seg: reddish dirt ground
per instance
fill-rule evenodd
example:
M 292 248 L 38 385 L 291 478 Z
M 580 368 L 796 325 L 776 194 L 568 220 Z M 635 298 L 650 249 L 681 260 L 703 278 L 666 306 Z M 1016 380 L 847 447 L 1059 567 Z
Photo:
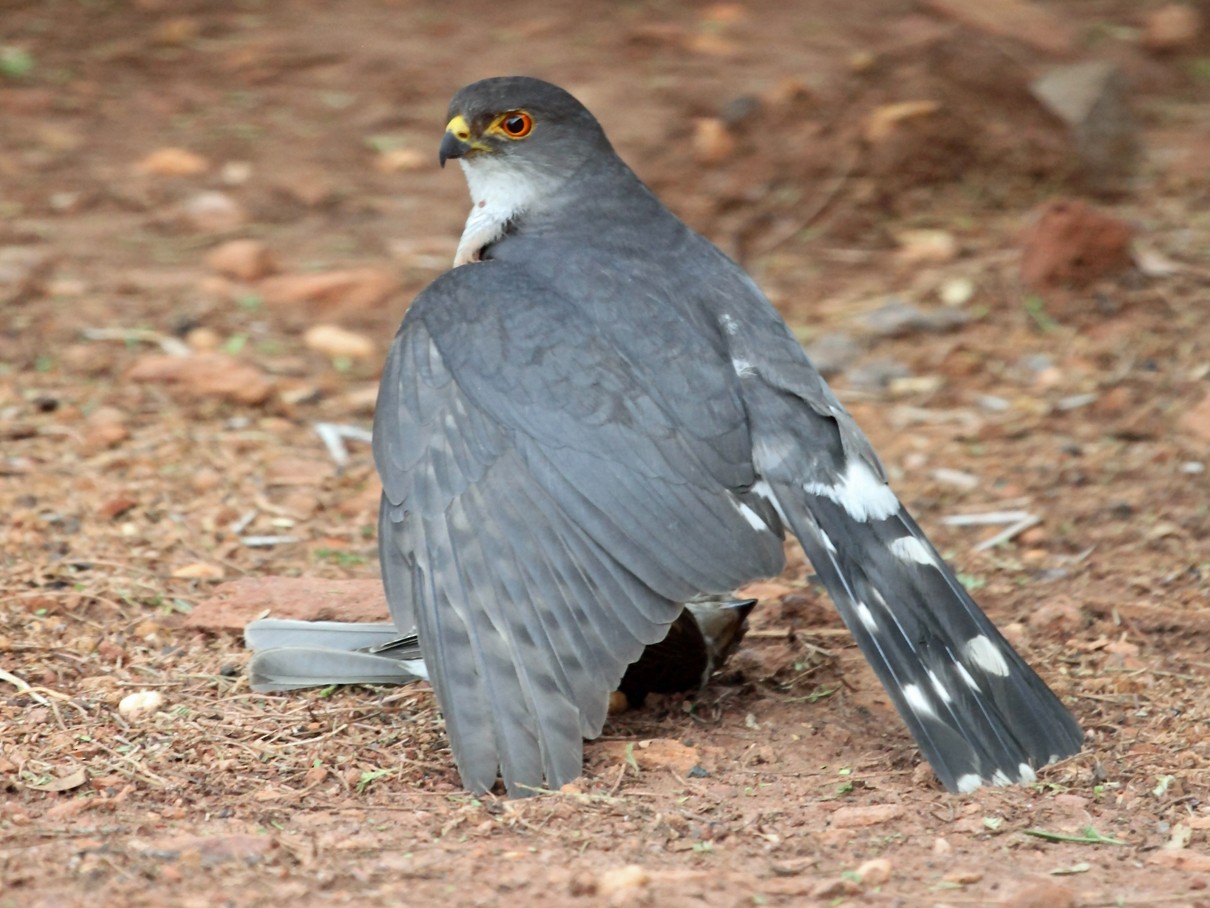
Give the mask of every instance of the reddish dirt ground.
M 1210 674 L 1210 120 L 1208 27 L 1166 45 L 1154 36 L 1160 3 L 986 3 L 978 23 L 951 2 L 633 3 L 182 2 L 78 3 L 9 3 L 0 22 L 0 733 L 0 906 L 276 904 L 1014 906 L 1210 905 L 1210 752 L 1206 684 Z M 473 78 L 520 70 L 567 85 L 595 110 L 622 153 L 679 214 L 746 265 L 814 351 L 838 350 L 832 381 L 880 450 L 901 495 L 982 604 L 1071 707 L 1088 733 L 1087 748 L 1028 787 L 951 796 L 939 788 L 796 552 L 785 576 L 763 587 L 753 632 L 732 667 L 695 700 L 665 699 L 611 721 L 574 788 L 520 802 L 461 792 L 430 691 L 422 686 L 253 695 L 242 672 L 248 653 L 207 604 L 219 583 L 244 578 L 374 579 L 377 487 L 367 445 L 350 441 L 348 464 L 337 466 L 313 428 L 324 422 L 369 426 L 379 365 L 409 299 L 449 263 L 466 209 L 462 176 L 434 166 L 448 95 Z M 1038 205 L 1089 186 L 1065 129 L 1030 98 L 1029 82 L 1053 65 L 1107 59 L 1126 76 L 1141 155 L 1129 184 L 1091 203 L 1134 231 L 1133 262 L 1074 287 L 1031 290 L 1020 280 L 1023 236 Z M 1039 521 L 996 546 L 975 549 L 1001 527 L 950 525 L 947 515 L 1023 510 Z M 258 240 L 270 256 L 216 262 L 210 254 L 232 239 Z M 159 708 L 136 715 L 117 706 L 139 690 L 161 694 Z M 889 299 L 918 307 L 917 317 L 888 328 Z

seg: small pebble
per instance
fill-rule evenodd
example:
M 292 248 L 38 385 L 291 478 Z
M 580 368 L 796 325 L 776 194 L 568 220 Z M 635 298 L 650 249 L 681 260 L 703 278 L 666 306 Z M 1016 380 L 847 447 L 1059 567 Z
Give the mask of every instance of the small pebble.
M 939 298 L 945 306 L 955 307 L 963 305 L 973 297 L 976 289 L 974 282 L 968 278 L 960 277 L 950 279 L 944 282 L 939 291 Z
M 163 705 L 163 697 L 160 692 L 152 690 L 145 690 L 129 694 L 120 701 L 118 708 L 120 715 L 127 719 L 135 719 L 158 710 Z
M 599 894 L 607 897 L 616 893 L 645 886 L 649 883 L 650 877 L 645 869 L 637 865 L 631 864 L 605 871 L 597 877 L 596 889 Z
M 892 871 L 892 865 L 890 861 L 884 858 L 878 858 L 865 861 L 857 870 L 857 875 L 863 884 L 874 886 L 882 885 L 890 879 Z
M 221 180 L 229 186 L 236 186 L 247 182 L 252 174 L 252 163 L 244 161 L 229 161 L 223 164 L 220 174 Z
M 185 221 L 194 229 L 201 232 L 221 232 L 241 226 L 247 219 L 246 213 L 240 204 L 224 193 L 216 191 L 204 191 L 185 201 L 182 211 Z
M 858 884 L 852 880 L 845 878 L 841 878 L 833 880 L 825 880 L 818 883 L 812 888 L 810 895 L 813 899 L 822 900 L 841 900 L 848 896 L 857 895 L 860 891 Z
M 1203 26 L 1202 16 L 1194 7 L 1180 3 L 1170 3 L 1151 12 L 1146 18 L 1142 40 L 1143 45 L 1155 53 L 1165 53 L 1183 50 L 1195 43 Z
M 313 326 L 306 331 L 303 338 L 304 343 L 307 348 L 329 357 L 346 357 L 354 359 L 366 359 L 376 357 L 377 349 L 372 339 L 365 335 L 331 324 L 319 324 Z
M 976 870 L 957 870 L 944 875 L 943 880 L 950 883 L 961 886 L 971 885 L 982 880 L 984 872 Z
M 875 826 L 890 822 L 902 816 L 904 811 L 902 806 L 894 804 L 874 804 L 839 807 L 831 816 L 830 825 L 836 828 L 857 828 Z
M 936 264 L 952 261 L 960 253 L 956 237 L 947 231 L 935 229 L 908 229 L 900 232 L 895 238 L 899 246 L 897 257 L 906 264 Z
M 160 176 L 186 176 L 204 173 L 210 166 L 207 159 L 189 150 L 175 147 L 164 147 L 151 152 L 136 165 L 136 169 L 144 173 Z
M 731 157 L 735 149 L 735 140 L 722 120 L 715 118 L 700 118 L 695 120 L 692 139 L 692 147 L 695 159 L 701 164 L 718 164 Z
M 396 148 L 384 151 L 375 159 L 374 166 L 380 172 L 389 174 L 424 170 L 432 167 L 432 155 L 414 148 Z
M 1011 408 L 1011 402 L 1005 398 L 989 394 L 979 394 L 975 399 L 980 407 L 991 412 L 1005 412 Z
M 1006 908 L 1074 908 L 1076 903 L 1074 895 L 1068 887 L 1050 882 L 1039 882 L 1021 889 L 1009 896 L 1003 903 Z
M 207 265 L 224 276 L 243 281 L 255 281 L 276 270 L 276 264 L 270 251 L 261 241 L 252 239 L 236 239 L 221 244 L 210 251 L 206 258 Z
M 941 483 L 966 491 L 972 490 L 978 487 L 980 483 L 978 476 L 967 472 L 949 468 L 935 468 L 931 473 L 932 478 Z

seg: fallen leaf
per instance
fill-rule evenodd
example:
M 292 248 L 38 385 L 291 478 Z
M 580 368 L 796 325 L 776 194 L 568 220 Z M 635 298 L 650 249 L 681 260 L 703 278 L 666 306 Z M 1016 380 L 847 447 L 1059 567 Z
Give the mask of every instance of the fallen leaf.
M 265 302 L 271 305 L 314 303 L 327 310 L 361 310 L 375 308 L 398 289 L 398 281 L 390 273 L 378 268 L 367 267 L 310 274 L 287 274 L 268 278 L 259 286 Z
M 681 775 L 689 772 L 700 763 L 700 755 L 696 748 L 685 745 L 678 741 L 669 739 L 649 739 L 637 742 L 615 741 L 603 742 L 600 746 L 602 751 L 615 761 L 628 763 L 642 770 L 669 769 Z
M 136 169 L 144 173 L 161 176 L 186 176 L 204 173 L 210 165 L 207 159 L 189 150 L 177 147 L 164 147 L 151 152 L 136 165 Z
M 257 281 L 276 270 L 276 263 L 271 253 L 262 241 L 251 239 L 236 239 L 221 244 L 209 252 L 206 257 L 206 264 L 220 274 L 242 281 Z
M 422 152 L 416 149 L 406 148 L 395 148 L 383 151 L 374 160 L 375 169 L 383 173 L 392 173 L 407 172 L 431 169 L 435 162 L 435 156 L 430 152 Z
M 54 779 L 48 782 L 36 784 L 28 784 L 24 787 L 34 790 L 46 792 L 62 792 L 71 790 L 85 785 L 87 781 L 86 769 L 80 768 L 63 777 Z
M 149 354 L 139 358 L 126 375 L 128 380 L 142 382 L 160 382 L 171 386 L 185 394 L 201 398 L 220 398 L 247 405 L 263 404 L 272 394 L 275 384 L 257 367 L 242 362 L 227 354 L 215 351 L 205 351 L 182 357 L 159 354 Z
M 174 570 L 171 575 L 174 579 L 192 579 L 215 580 L 224 578 L 224 571 L 221 566 L 209 563 L 193 563 Z
M 734 138 L 723 121 L 714 117 L 696 118 L 693 125 L 692 146 L 695 159 L 701 164 L 719 164 L 731 157 L 734 152 L 736 143 Z
M 851 828 L 866 827 L 883 824 L 899 818 L 904 814 L 904 808 L 896 804 L 878 804 L 874 805 L 864 805 L 844 806 L 839 808 L 831 814 L 830 823 L 834 828 Z
M 931 115 L 940 110 L 940 103 L 930 100 L 913 100 L 881 105 L 877 107 L 868 114 L 863 129 L 864 138 L 871 144 L 879 144 L 887 140 L 902 122 Z
M 303 337 L 304 344 L 308 348 L 329 357 L 346 357 L 356 359 L 371 359 L 377 357 L 378 351 L 375 342 L 365 335 L 332 324 L 321 324 L 313 326 L 306 331 Z
M 1179 870 L 1200 873 L 1210 872 L 1210 854 L 1185 848 L 1172 850 L 1161 850 L 1154 853 L 1149 857 L 1147 863 Z

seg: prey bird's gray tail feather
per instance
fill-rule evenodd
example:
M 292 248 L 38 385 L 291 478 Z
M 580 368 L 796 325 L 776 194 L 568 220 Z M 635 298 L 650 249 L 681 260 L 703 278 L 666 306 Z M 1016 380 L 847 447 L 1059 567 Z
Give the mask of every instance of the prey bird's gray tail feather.
M 244 633 L 246 645 L 255 652 L 249 666 L 250 685 L 257 692 L 281 691 L 338 684 L 402 684 L 428 677 L 416 635 L 401 635 L 395 624 L 281 619 L 261 619 L 247 624 Z
M 1078 752 L 1084 735 L 1069 712 L 984 615 L 904 508 L 870 470 L 872 484 L 863 490 L 802 484 L 772 486 L 779 506 L 843 617 L 924 755 L 949 791 L 968 792 L 984 784 L 999 785 L 1034 781 L 1034 769 Z
M 428 677 L 423 661 L 402 659 L 359 651 L 308 645 L 304 646 L 278 646 L 256 651 L 249 665 L 249 676 L 252 689 L 259 692 L 283 691 L 340 684 L 402 684 Z
M 314 621 L 266 618 L 250 622 L 244 629 L 245 645 L 253 651 L 275 647 L 290 646 L 318 646 L 343 650 L 352 650 L 383 646 L 401 638 L 400 632 L 394 624 L 389 622 L 373 623 L 329 621 Z

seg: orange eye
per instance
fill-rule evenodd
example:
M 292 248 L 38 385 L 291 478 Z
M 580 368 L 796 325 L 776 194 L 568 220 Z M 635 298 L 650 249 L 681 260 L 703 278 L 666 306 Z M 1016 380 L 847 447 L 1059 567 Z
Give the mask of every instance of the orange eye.
M 524 111 L 515 111 L 504 116 L 499 123 L 500 129 L 509 137 L 515 139 L 523 138 L 529 134 L 533 127 L 532 117 Z

